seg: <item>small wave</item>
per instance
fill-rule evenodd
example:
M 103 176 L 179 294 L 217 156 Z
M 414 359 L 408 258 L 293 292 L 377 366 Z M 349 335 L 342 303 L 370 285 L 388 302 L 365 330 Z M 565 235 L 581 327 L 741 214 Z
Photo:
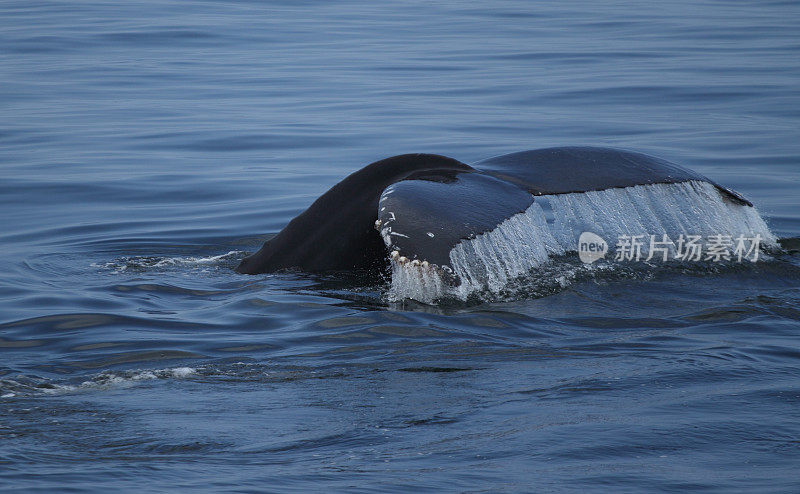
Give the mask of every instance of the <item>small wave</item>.
M 0 398 L 28 397 L 46 395 L 55 395 L 130 386 L 142 381 L 162 379 L 183 379 L 199 373 L 199 369 L 190 367 L 177 367 L 162 369 L 122 371 L 105 371 L 77 384 L 58 383 L 45 379 L 20 376 L 14 379 L 0 379 Z
M 91 267 L 105 270 L 109 270 L 115 273 L 122 273 L 128 271 L 133 271 L 137 272 L 155 269 L 163 269 L 173 267 L 201 267 L 203 268 L 226 264 L 233 261 L 241 260 L 247 253 L 243 251 L 230 251 L 224 254 L 204 257 L 175 257 L 153 256 L 139 256 L 123 257 L 108 262 L 96 263 L 91 263 Z

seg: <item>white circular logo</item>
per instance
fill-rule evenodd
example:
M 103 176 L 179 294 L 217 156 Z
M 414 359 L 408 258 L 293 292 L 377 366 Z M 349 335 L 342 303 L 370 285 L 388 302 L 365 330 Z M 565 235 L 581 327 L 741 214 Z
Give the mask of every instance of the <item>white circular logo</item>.
M 592 232 L 583 232 L 578 239 L 578 251 L 580 260 L 584 263 L 590 264 L 600 259 L 604 258 L 608 251 L 608 246 L 604 239 Z

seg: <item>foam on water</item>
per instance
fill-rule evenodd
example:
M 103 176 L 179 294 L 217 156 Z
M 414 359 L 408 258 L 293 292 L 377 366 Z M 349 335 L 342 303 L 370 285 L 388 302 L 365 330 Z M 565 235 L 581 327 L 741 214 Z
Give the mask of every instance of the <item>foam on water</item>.
M 175 367 L 162 369 L 119 371 L 105 371 L 93 376 L 89 379 L 77 384 L 60 383 L 45 379 L 31 378 L 22 376 L 15 379 L 0 379 L 0 398 L 10 398 L 42 395 L 58 395 L 102 389 L 131 386 L 139 382 L 161 379 L 184 379 L 197 373 L 198 369 L 190 367 Z
M 121 273 L 130 270 L 143 270 L 157 268 L 166 268 L 178 266 L 193 267 L 210 267 L 225 261 L 235 260 L 239 260 L 247 254 L 242 251 L 230 251 L 226 253 L 212 256 L 198 257 L 189 256 L 185 257 L 139 256 L 131 257 L 125 257 L 108 262 L 100 263 L 91 263 L 92 267 L 111 270 L 115 273 Z
M 679 235 L 699 235 L 705 238 L 712 235 L 761 236 L 761 246 L 776 246 L 777 240 L 755 208 L 736 204 L 723 197 L 715 186 L 700 180 L 674 184 L 656 184 L 578 193 L 538 196 L 527 210 L 511 217 L 492 230 L 462 241 L 449 252 L 451 265 L 434 269 L 392 260 L 392 286 L 388 296 L 393 300 L 414 299 L 428 304 L 442 298 L 456 298 L 462 300 L 477 292 L 499 293 L 511 281 L 550 261 L 553 256 L 577 250 L 578 238 L 582 232 L 593 232 L 607 241 L 612 255 L 619 236 L 654 235 L 660 239 L 663 234 L 675 240 Z M 641 253 L 648 254 L 649 246 L 645 243 Z

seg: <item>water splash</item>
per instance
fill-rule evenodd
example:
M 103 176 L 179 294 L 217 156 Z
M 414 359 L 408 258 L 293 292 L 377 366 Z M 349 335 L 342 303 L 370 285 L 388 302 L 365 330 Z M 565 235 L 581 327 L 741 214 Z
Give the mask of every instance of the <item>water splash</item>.
M 713 185 L 699 180 L 674 184 L 655 184 L 580 193 L 538 196 L 527 210 L 511 217 L 492 230 L 462 241 L 449 252 L 451 265 L 437 268 L 425 268 L 415 264 L 392 261 L 392 284 L 389 294 L 390 300 L 412 299 L 429 304 L 446 297 L 464 300 L 476 293 L 500 294 L 515 279 L 551 262 L 552 258 L 577 250 L 578 238 L 583 231 L 593 232 L 607 241 L 613 247 L 621 235 L 667 236 L 674 239 L 681 235 L 700 235 L 761 236 L 762 247 L 777 246 L 777 240 L 755 208 L 736 204 L 724 198 Z M 547 275 L 563 286 L 573 278 L 574 267 L 562 276 L 549 270 Z M 645 244 L 641 252 L 647 256 L 649 246 Z

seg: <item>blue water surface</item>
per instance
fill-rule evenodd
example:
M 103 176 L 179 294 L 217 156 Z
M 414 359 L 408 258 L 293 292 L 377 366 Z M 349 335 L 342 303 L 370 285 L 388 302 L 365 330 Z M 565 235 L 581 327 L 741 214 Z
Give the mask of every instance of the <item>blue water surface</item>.
M 0 4 L 0 490 L 4 492 L 307 492 L 311 491 L 520 492 L 799 492 L 800 481 L 800 258 L 787 252 L 765 262 L 717 269 L 632 271 L 467 306 L 437 307 L 386 301 L 386 286 L 294 273 L 240 276 L 232 268 L 342 177 L 375 160 L 406 152 L 432 152 L 471 162 L 497 154 L 556 145 L 603 145 L 641 151 L 681 163 L 739 191 L 754 202 L 779 238 L 800 237 L 800 3 L 791 1 L 551 2 L 184 1 L 146 0 L 137 2 L 8 0 Z

